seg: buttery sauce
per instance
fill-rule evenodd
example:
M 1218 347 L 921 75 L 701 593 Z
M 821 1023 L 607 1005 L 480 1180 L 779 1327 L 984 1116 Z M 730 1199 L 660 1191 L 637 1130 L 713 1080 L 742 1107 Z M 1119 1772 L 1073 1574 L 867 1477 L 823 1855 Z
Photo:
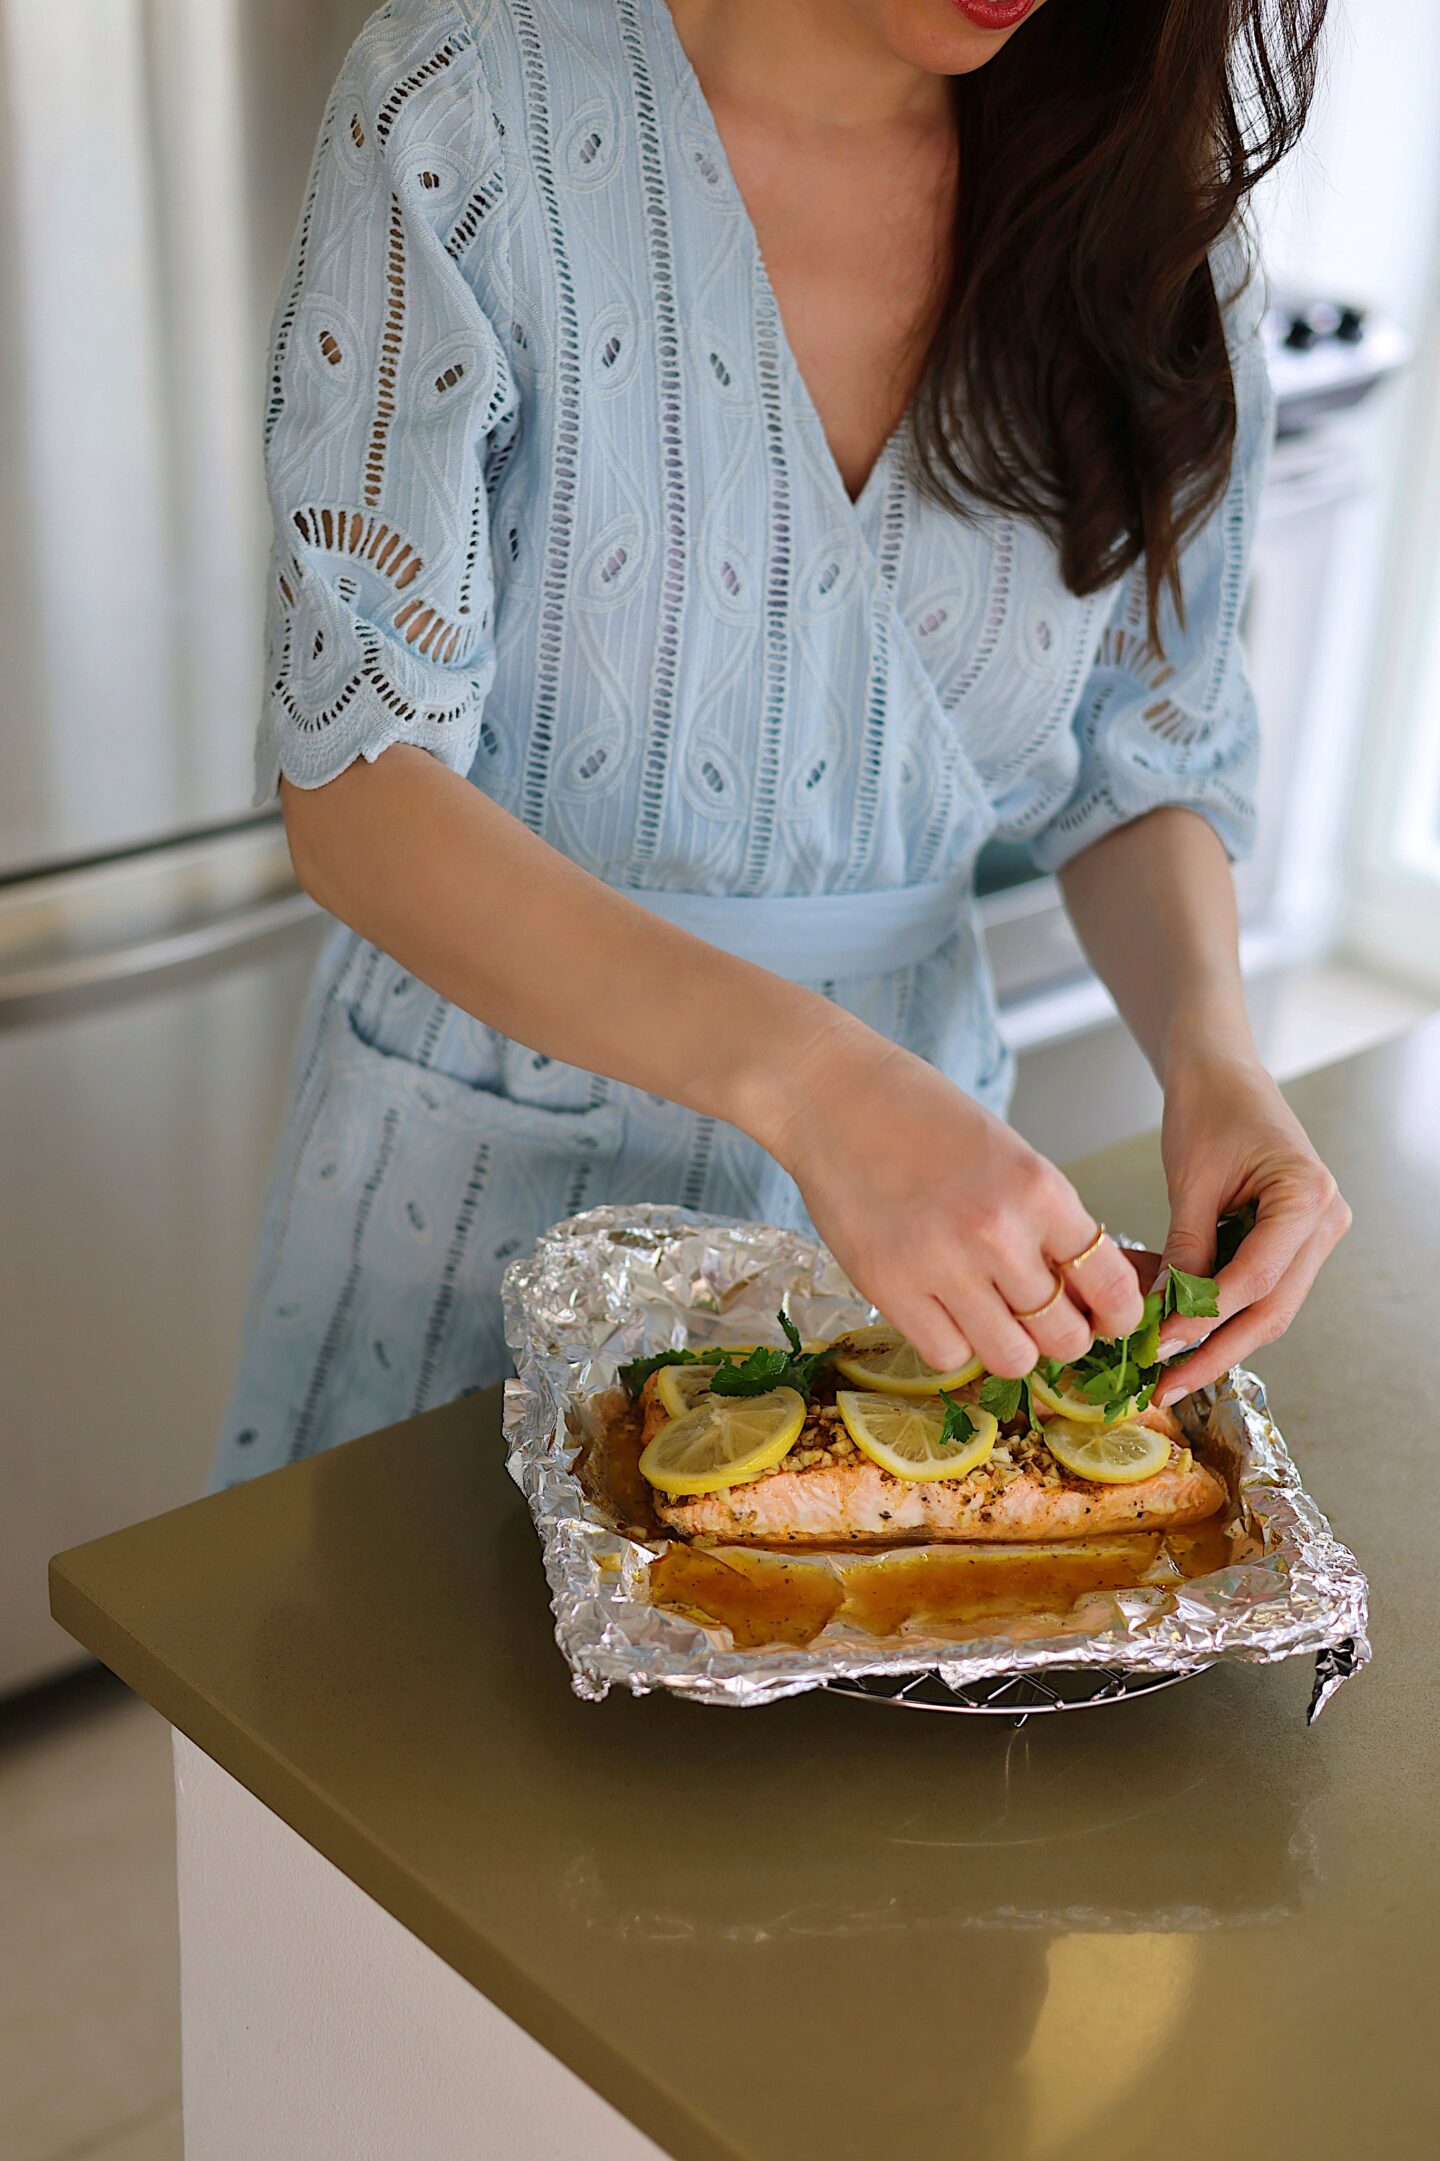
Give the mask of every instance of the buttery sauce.
M 642 1418 L 638 1408 L 618 1387 L 587 1401 L 581 1413 L 571 1412 L 570 1434 L 579 1444 L 574 1470 L 586 1496 L 626 1535 L 650 1541 L 665 1534 L 653 1505 L 653 1489 L 639 1471 L 639 1459 L 643 1451 Z
M 1111 1541 L 1004 1550 L 930 1548 L 877 1558 L 845 1574 L 844 1616 L 875 1635 L 893 1636 L 908 1626 L 942 1632 L 1029 1614 L 1065 1614 L 1088 1592 L 1137 1587 L 1155 1562 L 1160 1541 L 1152 1534 Z
M 1206 1535 L 1148 1533 L 1040 1546 L 929 1546 L 862 1554 L 846 1551 L 796 1557 L 761 1548 L 668 1546 L 649 1566 L 648 1585 L 652 1602 L 730 1632 L 737 1646 L 810 1643 L 833 1620 L 883 1638 L 917 1632 L 960 1638 L 999 1629 L 1012 1622 L 1065 1621 L 1081 1601 L 1099 1594 L 1173 1584 L 1227 1563 L 1231 1544 L 1224 1528 L 1206 1526 Z
M 641 1419 L 635 1406 L 617 1390 L 588 1406 L 586 1422 L 572 1429 L 580 1445 L 575 1468 L 588 1497 L 626 1534 L 647 1543 L 665 1542 L 646 1572 L 650 1601 L 703 1624 L 726 1628 L 737 1647 L 810 1644 L 833 1621 L 881 1637 L 920 1633 L 957 1640 L 988 1632 L 1032 1634 L 1062 1627 L 1082 1601 L 1139 1588 L 1170 1586 L 1213 1573 L 1245 1555 L 1250 1543 L 1223 1515 L 1199 1526 L 1038 1545 L 918 1545 L 797 1553 L 761 1547 L 673 1542 L 655 1514 L 650 1486 L 640 1473 Z
M 777 1643 L 802 1646 L 814 1640 L 843 1607 L 846 1589 L 839 1572 L 826 1558 L 794 1558 L 759 1549 L 701 1549 L 678 1543 L 668 1546 L 648 1567 L 648 1586 L 651 1602 L 708 1624 L 727 1627 L 738 1648 Z
M 1259 1551 L 1258 1544 L 1221 1513 L 1206 1523 L 1188 1527 L 1178 1527 L 1166 1533 L 1163 1543 L 1181 1578 L 1191 1580 L 1214 1573 Z

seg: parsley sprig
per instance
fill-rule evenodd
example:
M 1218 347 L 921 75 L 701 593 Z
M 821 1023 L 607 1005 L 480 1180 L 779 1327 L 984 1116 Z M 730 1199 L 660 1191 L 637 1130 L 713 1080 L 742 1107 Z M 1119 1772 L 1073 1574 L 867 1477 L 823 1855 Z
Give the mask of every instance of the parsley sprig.
M 776 1316 L 787 1341 L 788 1349 L 757 1346 L 741 1361 L 733 1352 L 674 1349 L 629 1362 L 620 1368 L 621 1379 L 632 1396 L 638 1396 L 650 1374 L 668 1365 L 702 1365 L 715 1367 L 710 1386 L 712 1394 L 731 1396 L 755 1396 L 782 1386 L 793 1387 L 807 1402 L 813 1392 L 818 1371 L 830 1355 L 828 1347 L 806 1354 L 801 1337 L 789 1317 L 782 1311 Z
M 619 1373 L 623 1384 L 632 1396 L 638 1397 L 647 1379 L 655 1372 L 667 1366 L 708 1364 L 714 1354 L 703 1354 L 691 1349 L 675 1348 L 632 1360 L 620 1366 Z
M 1217 1285 L 1213 1278 L 1191 1275 L 1172 1266 L 1167 1270 L 1163 1286 L 1155 1288 L 1144 1298 L 1141 1324 L 1128 1337 L 1096 1340 L 1088 1352 L 1069 1367 L 1076 1387 L 1089 1403 L 1102 1407 L 1106 1424 L 1131 1411 L 1145 1408 L 1153 1398 L 1160 1376 L 1159 1337 L 1162 1321 L 1173 1312 L 1182 1318 L 1215 1317 L 1218 1313 Z M 1052 1383 L 1063 1369 L 1059 1361 L 1041 1360 L 1037 1369 Z
M 1097 1339 L 1083 1356 L 1069 1365 L 1074 1384 L 1091 1404 L 1102 1406 L 1106 1424 L 1131 1410 L 1145 1409 L 1154 1396 L 1161 1369 L 1158 1342 L 1162 1321 L 1172 1313 L 1184 1318 L 1218 1316 L 1216 1280 L 1169 1267 L 1162 1285 L 1145 1296 L 1140 1326 L 1125 1338 Z M 713 1365 L 712 1393 L 731 1396 L 757 1395 L 787 1385 L 809 1402 L 820 1369 L 832 1355 L 828 1346 L 807 1354 L 793 1321 L 782 1311 L 776 1315 L 788 1348 L 758 1346 L 741 1359 L 733 1352 L 675 1348 L 630 1361 L 619 1369 L 629 1394 L 637 1398 L 650 1374 L 669 1365 Z M 1003 1426 L 1023 1411 L 1028 1431 L 1041 1430 L 1028 1375 L 1014 1379 L 986 1374 L 979 1387 L 979 1403 Z M 941 1445 L 970 1439 L 975 1427 L 966 1405 L 942 1390 L 947 1407 Z M 1254 1222 L 1254 1209 L 1242 1209 L 1220 1223 L 1220 1249 L 1227 1262 Z M 1034 1370 L 1053 1384 L 1065 1369 L 1061 1361 L 1042 1357 Z
M 1023 1405 L 1027 1430 L 1037 1430 L 1039 1423 L 1031 1398 L 1030 1377 L 1008 1378 L 987 1374 L 980 1384 L 979 1397 L 981 1407 L 990 1412 L 1002 1426 L 1015 1417 Z
M 947 1407 L 940 1436 L 940 1446 L 962 1444 L 970 1439 L 975 1431 L 975 1424 L 969 1407 L 943 1388 L 940 1393 Z
M 1142 1320 L 1136 1330 L 1124 1338 L 1097 1339 L 1082 1357 L 1069 1363 L 1072 1385 L 1092 1405 L 1102 1407 L 1106 1424 L 1149 1405 L 1155 1393 L 1161 1369 L 1158 1342 L 1162 1321 L 1173 1312 L 1184 1318 L 1217 1316 L 1217 1288 L 1213 1278 L 1196 1276 L 1172 1267 L 1167 1272 L 1163 1286 L 1152 1289 L 1143 1302 Z M 979 1403 L 1003 1426 L 1022 1414 L 1028 1432 L 1041 1430 L 1031 1388 L 1031 1375 L 1015 1378 L 987 1375 L 980 1384 Z M 1067 1369 L 1063 1361 L 1041 1357 L 1033 1371 L 1053 1386 Z

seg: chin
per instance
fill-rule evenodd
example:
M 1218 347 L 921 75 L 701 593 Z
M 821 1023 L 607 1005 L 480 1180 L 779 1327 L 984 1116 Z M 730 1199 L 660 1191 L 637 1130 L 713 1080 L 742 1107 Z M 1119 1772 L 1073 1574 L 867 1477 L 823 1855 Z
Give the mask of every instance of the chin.
M 846 0 L 851 12 L 867 24 L 899 60 L 934 73 L 956 75 L 971 72 L 985 65 L 1044 5 L 1046 0 L 1035 0 L 1028 14 L 1008 27 L 986 28 L 968 17 L 954 0 Z

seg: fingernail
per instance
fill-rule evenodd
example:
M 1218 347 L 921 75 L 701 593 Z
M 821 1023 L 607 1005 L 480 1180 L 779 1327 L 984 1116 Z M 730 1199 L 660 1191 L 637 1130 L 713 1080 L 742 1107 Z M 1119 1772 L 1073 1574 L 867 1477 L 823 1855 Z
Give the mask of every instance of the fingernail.
M 1181 1347 L 1184 1340 L 1183 1333 L 1171 1331 L 1161 1333 L 1158 1339 L 1158 1353 L 1161 1358 L 1168 1357 Z
M 1184 1388 L 1177 1386 L 1163 1391 L 1155 1399 L 1157 1406 L 1162 1409 L 1171 1407 L 1176 1402 L 1180 1400 L 1187 1392 Z

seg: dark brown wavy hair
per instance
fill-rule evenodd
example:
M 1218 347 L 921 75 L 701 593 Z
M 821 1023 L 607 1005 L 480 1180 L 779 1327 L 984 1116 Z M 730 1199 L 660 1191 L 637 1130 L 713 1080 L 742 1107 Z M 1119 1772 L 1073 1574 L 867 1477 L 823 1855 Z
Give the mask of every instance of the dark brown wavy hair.
M 912 449 L 919 486 L 963 514 L 975 502 L 1037 521 L 1055 539 L 1067 588 L 1092 593 L 1144 558 L 1151 641 L 1159 648 L 1161 595 L 1168 587 L 1182 622 L 1178 551 L 1224 494 L 1236 436 L 1235 393 L 1217 296 L 1208 251 L 1235 224 L 1253 264 L 1241 213 L 1250 190 L 1298 141 L 1314 94 L 1327 0 L 1052 0 L 983 67 L 954 81 L 959 151 L 958 207 L 949 287 L 912 407 Z

